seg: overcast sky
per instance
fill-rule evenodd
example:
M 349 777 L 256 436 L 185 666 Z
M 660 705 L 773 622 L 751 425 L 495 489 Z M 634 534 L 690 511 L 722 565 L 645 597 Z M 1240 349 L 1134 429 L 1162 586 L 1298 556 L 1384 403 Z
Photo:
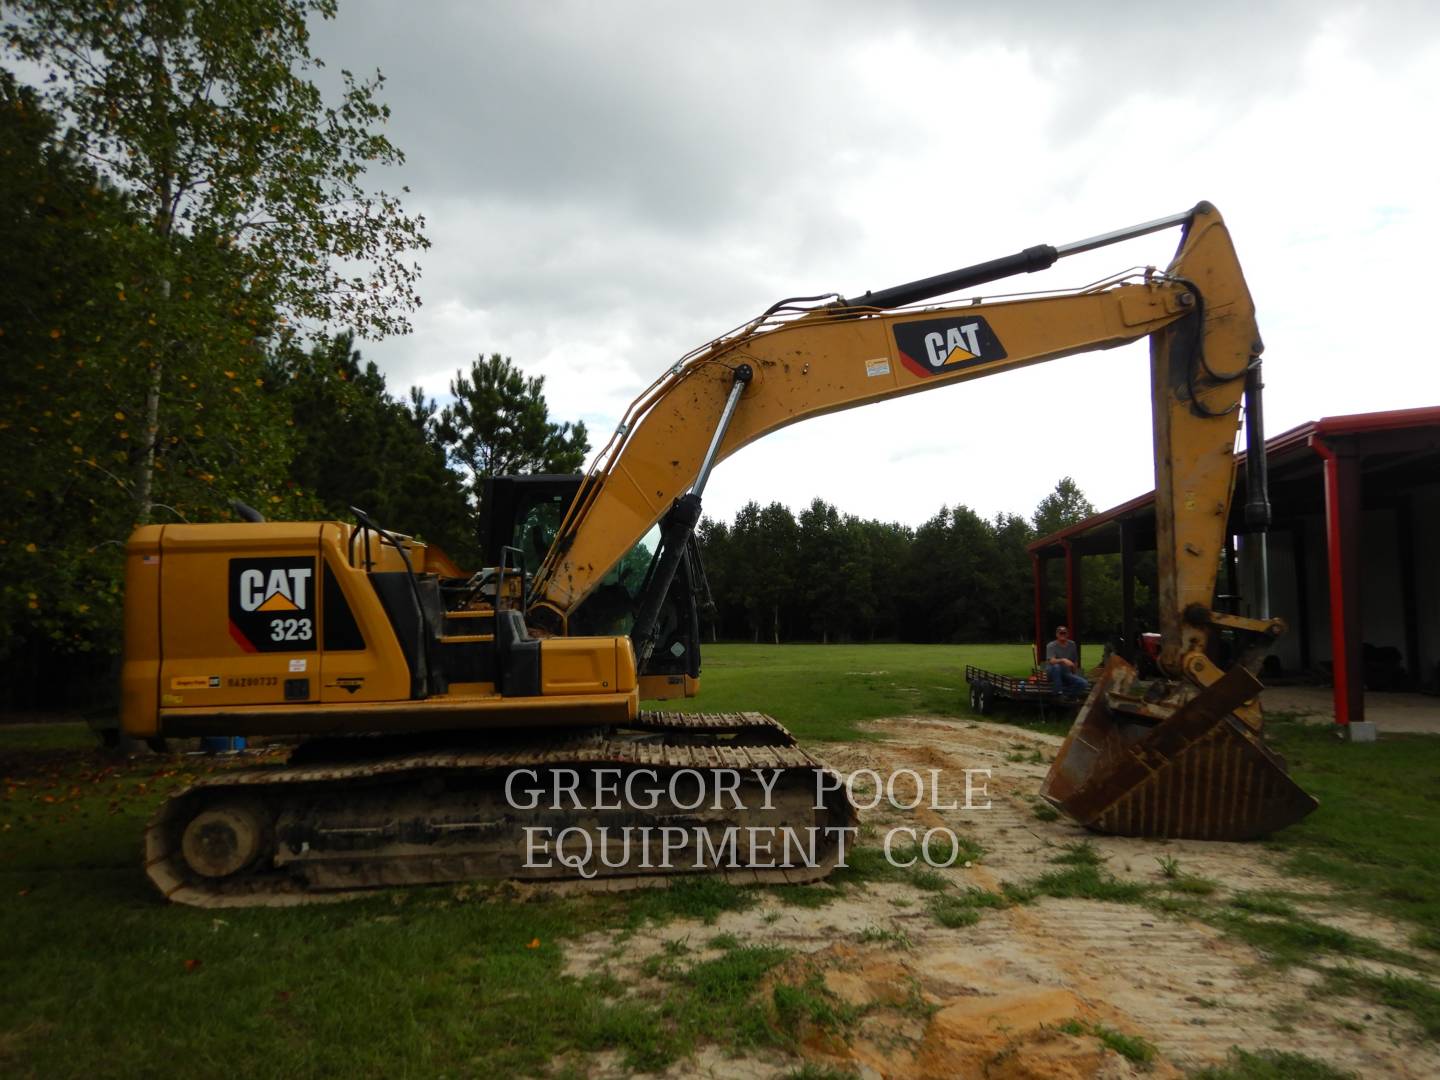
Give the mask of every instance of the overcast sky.
M 409 158 L 403 170 L 376 178 L 388 190 L 409 184 L 408 209 L 425 214 L 434 248 L 423 254 L 422 306 L 410 336 L 361 345 L 400 392 L 414 382 L 441 398 L 455 369 L 496 350 L 544 377 L 553 418 L 585 421 L 598 448 L 631 398 L 678 357 L 785 296 L 882 288 L 1043 243 L 1058 244 L 1168 214 L 1207 198 L 1224 213 L 1251 286 L 1264 339 L 1269 434 L 1323 415 L 1440 404 L 1426 287 L 1440 234 L 1440 3 L 1210 2 L 1203 4 L 953 3 L 508 3 L 342 0 L 338 20 L 314 27 L 314 51 L 332 67 L 385 72 L 391 136 Z M 801 508 L 817 494 L 849 513 L 918 525 L 945 503 L 1026 514 L 1067 473 L 1101 509 L 1153 488 L 1145 345 L 1076 357 L 810 421 L 762 439 L 719 466 L 704 496 L 707 514 L 728 518 L 749 498 Z M 1169 232 L 1071 259 L 1012 288 L 1079 286 L 1133 265 L 1168 263 L 1178 236 Z

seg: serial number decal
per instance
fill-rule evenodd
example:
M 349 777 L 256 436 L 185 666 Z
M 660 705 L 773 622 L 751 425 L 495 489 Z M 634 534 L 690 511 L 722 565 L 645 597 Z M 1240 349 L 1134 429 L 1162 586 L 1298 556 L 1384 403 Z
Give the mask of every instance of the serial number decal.
M 225 685 L 230 688 L 241 688 L 263 686 L 278 686 L 278 678 L 274 676 L 237 676 L 226 678 Z

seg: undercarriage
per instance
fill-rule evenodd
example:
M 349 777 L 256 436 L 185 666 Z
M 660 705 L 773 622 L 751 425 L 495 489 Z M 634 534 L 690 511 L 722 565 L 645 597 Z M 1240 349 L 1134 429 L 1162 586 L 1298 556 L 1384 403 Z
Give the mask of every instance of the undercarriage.
M 680 875 L 704 873 L 743 883 L 800 883 L 818 880 L 842 863 L 857 824 L 857 814 L 840 777 L 807 752 L 775 720 L 758 713 L 700 714 L 646 712 L 621 727 L 555 733 L 488 732 L 465 740 L 350 737 L 301 744 L 284 765 L 235 770 L 204 778 L 168 799 L 148 825 L 144 841 L 147 874 L 167 899 L 202 907 L 285 905 L 383 887 L 501 880 L 571 882 L 567 887 L 610 891 L 664 883 Z

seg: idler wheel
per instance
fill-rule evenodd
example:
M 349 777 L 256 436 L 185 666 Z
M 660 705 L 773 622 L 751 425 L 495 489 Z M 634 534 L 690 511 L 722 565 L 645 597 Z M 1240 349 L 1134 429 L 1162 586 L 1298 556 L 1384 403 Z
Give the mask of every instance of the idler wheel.
M 250 807 L 230 804 L 213 807 L 201 811 L 186 826 L 181 843 L 181 851 L 188 867 L 205 878 L 222 878 L 238 873 L 253 863 L 264 846 L 263 824 L 258 814 Z

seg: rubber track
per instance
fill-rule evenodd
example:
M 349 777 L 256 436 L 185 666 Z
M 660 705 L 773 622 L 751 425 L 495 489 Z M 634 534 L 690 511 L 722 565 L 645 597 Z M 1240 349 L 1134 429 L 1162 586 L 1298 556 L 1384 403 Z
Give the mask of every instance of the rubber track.
M 360 889 L 309 891 L 289 876 L 275 871 L 236 882 L 215 883 L 186 871 L 176 839 L 190 808 L 210 795 L 234 791 L 274 803 L 278 788 L 343 786 L 378 779 L 419 781 L 435 773 L 488 772 L 525 767 L 542 768 L 614 765 L 658 769 L 833 771 L 799 746 L 791 733 L 771 717 L 757 712 L 713 713 L 646 712 L 611 733 L 584 732 L 556 738 L 552 731 L 541 741 L 513 737 L 494 749 L 461 749 L 405 753 L 367 760 L 233 770 L 200 778 L 166 800 L 147 824 L 145 835 L 145 871 L 167 900 L 203 907 L 281 906 L 358 896 Z M 797 884 L 823 879 L 837 864 L 833 851 L 815 867 L 722 869 L 705 872 L 736 884 Z M 588 879 L 545 879 L 536 883 L 556 891 L 609 892 L 668 884 L 677 872 Z M 859 816 L 842 784 L 838 791 L 829 807 L 833 825 L 855 826 Z M 625 731 L 652 738 L 624 737 Z

